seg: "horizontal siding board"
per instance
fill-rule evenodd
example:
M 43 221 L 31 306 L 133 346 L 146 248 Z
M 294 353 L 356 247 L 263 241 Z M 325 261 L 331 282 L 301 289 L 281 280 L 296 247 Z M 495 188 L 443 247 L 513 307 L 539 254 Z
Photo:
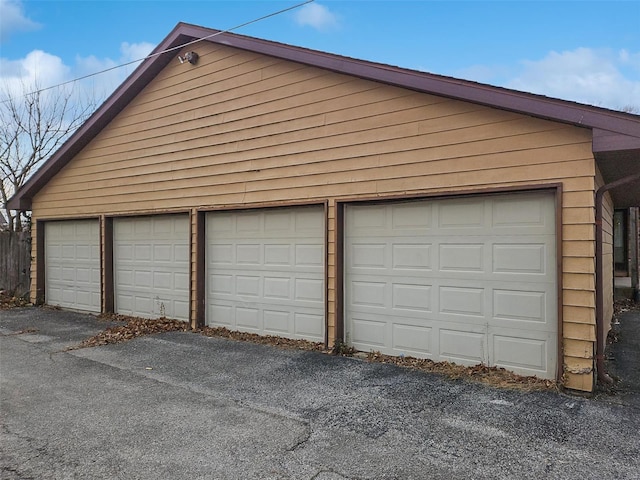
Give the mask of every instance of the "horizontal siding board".
M 585 290 L 575 290 L 563 289 L 563 297 L 564 305 L 567 306 L 590 307 L 595 308 L 595 295 L 593 291 Z
M 162 188 L 155 181 L 143 185 L 129 184 L 113 185 L 108 188 L 92 184 L 96 193 L 84 200 L 86 207 L 117 203 L 119 197 L 125 197 L 130 209 L 137 203 L 144 204 L 155 201 L 164 208 L 169 208 L 181 199 L 192 199 L 182 206 L 210 203 L 205 201 L 207 189 L 218 197 L 227 194 L 244 194 L 247 202 L 282 201 L 293 199 L 323 198 L 324 192 L 333 191 L 337 195 L 353 195 L 369 193 L 391 193 L 401 191 L 446 187 L 487 188 L 496 184 L 497 179 L 508 180 L 522 179 L 526 182 L 554 181 L 559 170 L 549 171 L 550 178 L 540 178 L 536 167 L 528 165 L 492 170 L 486 175 L 480 175 L 476 172 L 454 172 L 437 175 L 422 175 L 422 168 L 412 167 L 402 176 L 404 169 L 389 167 L 352 172 L 348 175 L 336 173 L 323 173 L 294 177 L 260 179 L 260 172 L 249 172 L 244 175 L 222 175 L 212 178 L 206 177 L 195 179 L 175 179 Z M 80 199 L 82 195 L 75 195 L 70 191 L 51 194 L 47 203 L 50 208 L 59 208 L 75 198 Z M 580 162 L 569 162 L 561 167 L 570 170 L 580 166 Z M 373 189 L 363 188 L 363 184 L 375 185 Z M 388 176 L 382 175 L 383 171 L 389 171 Z
M 593 307 L 581 306 L 572 306 L 565 303 L 563 307 L 563 321 L 566 322 L 580 323 L 591 324 L 595 324 L 595 310 Z
M 586 224 L 564 224 L 562 230 L 563 240 L 567 241 L 572 240 L 586 240 L 595 241 L 595 230 L 594 225 Z
M 570 322 L 565 322 L 563 326 L 563 337 L 567 339 L 580 340 L 585 341 L 592 342 L 596 340 L 596 336 L 595 325 L 587 324 L 574 323 Z
M 264 116 L 267 115 L 277 115 L 289 118 L 296 114 L 302 118 L 304 117 L 302 109 L 311 107 L 321 101 L 342 99 L 347 103 L 346 98 L 352 96 L 358 97 L 369 90 L 355 90 L 350 84 L 344 85 L 345 79 L 335 80 L 334 84 L 327 85 L 323 82 L 313 89 L 302 78 L 296 82 L 288 85 L 275 81 L 269 91 L 271 96 L 264 94 L 262 99 L 258 99 L 255 95 L 248 91 L 245 98 L 239 98 L 232 93 L 225 95 L 219 93 L 208 97 L 209 103 L 202 99 L 195 99 L 190 102 L 193 108 L 183 103 L 163 107 L 157 110 L 127 118 L 113 124 L 114 131 L 102 134 L 96 139 L 94 148 L 102 148 L 105 144 L 126 142 L 126 135 L 141 128 L 152 136 L 157 136 L 156 129 L 171 126 L 188 131 L 198 128 L 203 124 L 220 125 L 224 133 L 225 124 L 234 127 L 233 123 L 240 120 L 247 122 L 253 121 L 275 121 Z M 289 113 L 292 97 L 296 99 L 297 109 Z M 296 90 L 292 87 L 297 83 L 301 84 Z M 305 88 L 303 92 L 295 91 Z
M 569 257 L 563 256 L 563 272 L 568 273 L 579 273 L 595 274 L 595 259 L 591 257 Z
M 564 376 L 565 380 L 564 386 L 568 388 L 574 390 L 589 392 L 593 389 L 593 376 L 590 374 L 576 374 L 569 372 L 565 372 Z
M 563 256 L 580 257 L 593 257 L 595 254 L 595 242 L 586 240 L 586 241 L 573 240 L 569 241 L 563 241 Z
M 253 168 L 243 171 L 236 171 L 226 165 L 214 165 L 206 169 L 207 174 L 192 171 L 193 176 L 174 165 L 177 171 L 172 171 L 133 175 L 127 185 L 123 185 L 121 176 L 103 178 L 102 175 L 88 185 L 86 181 L 68 182 L 59 186 L 57 196 L 65 198 L 77 192 L 94 192 L 99 195 L 101 189 L 109 189 L 110 194 L 127 194 L 158 190 L 159 183 L 166 182 L 166 191 L 178 189 L 188 186 L 210 186 L 235 183 L 275 182 L 289 181 L 298 182 L 303 181 L 306 185 L 323 184 L 334 181 L 348 173 L 351 181 L 382 180 L 394 178 L 420 176 L 439 176 L 451 174 L 451 161 L 444 160 L 420 161 L 413 159 L 404 163 L 394 164 L 394 159 L 390 157 L 388 164 L 375 157 L 356 162 L 351 159 L 337 160 L 321 163 L 290 165 L 266 169 Z M 520 159 L 517 155 L 502 154 L 484 159 L 476 157 L 456 159 L 457 175 L 469 174 L 481 181 L 485 175 L 490 177 L 486 182 L 495 182 L 494 177 L 501 174 L 505 179 L 511 171 L 513 179 L 521 178 L 519 170 L 528 169 L 530 178 L 540 177 L 537 165 Z M 567 169 L 577 171 L 588 165 L 590 161 L 579 159 L 546 165 L 550 174 L 557 174 Z M 591 212 L 577 209 L 566 210 L 569 218 L 577 222 L 589 216 Z M 51 182 L 49 195 L 52 200 L 56 199 L 56 184 Z M 535 152 L 530 155 L 523 154 L 532 160 L 536 157 Z
M 569 208 L 563 208 L 563 219 L 566 224 L 586 224 L 593 225 L 595 220 L 595 212 L 593 208 L 587 207 L 582 208 L 576 207 Z
M 225 155 L 219 160 L 225 163 L 242 160 L 287 156 L 335 149 L 333 155 L 343 153 L 343 158 L 439 147 L 454 146 L 458 152 L 464 152 L 465 143 L 474 143 L 465 147 L 469 150 L 468 155 L 514 151 L 551 146 L 582 144 L 582 158 L 592 158 L 587 144 L 580 137 L 569 143 L 562 129 L 549 131 L 531 131 L 522 119 L 508 122 L 510 130 L 495 131 L 496 124 L 481 116 L 470 114 L 461 114 L 460 118 L 448 117 L 448 121 L 459 120 L 452 125 L 440 121 L 437 129 L 427 135 L 419 131 L 418 121 L 396 124 L 379 123 L 379 119 L 374 119 L 378 125 L 374 128 L 358 124 L 317 125 L 322 119 L 316 115 L 312 120 L 313 126 L 304 129 L 304 120 L 289 123 L 295 131 L 282 133 L 282 128 L 264 127 L 271 130 L 261 137 L 259 131 L 253 128 L 217 135 L 214 126 L 207 126 L 188 136 L 166 135 L 161 138 L 117 145 L 99 151 L 92 148 L 92 152 L 101 154 L 95 161 L 133 160 L 138 161 L 142 158 L 149 158 L 156 164 L 162 155 L 169 155 L 165 160 L 174 162 L 176 158 L 207 157 L 211 163 L 218 155 Z M 500 148 L 492 143 L 500 139 L 509 140 Z M 360 149 L 351 156 L 340 148 Z M 84 154 L 80 154 L 78 158 L 82 162 Z
M 297 82 L 283 85 L 284 82 L 274 82 L 273 87 L 258 94 L 247 92 L 246 96 L 238 97 L 235 91 L 220 93 L 201 99 L 194 99 L 188 102 L 165 107 L 161 110 L 137 116 L 134 122 L 129 123 L 135 129 L 136 125 L 160 116 L 168 116 L 193 109 L 200 114 L 217 115 L 220 123 L 225 124 L 236 121 L 260 117 L 266 113 L 277 112 L 290 108 L 293 100 L 299 105 L 309 105 L 316 104 L 328 98 L 346 97 L 366 90 L 355 90 L 348 79 L 337 77 L 332 77 L 333 83 L 322 82 L 322 76 L 315 86 L 302 78 Z M 366 87 L 370 89 L 376 88 L 375 83 Z M 123 127 L 129 124 L 123 122 Z
M 414 93 L 403 91 L 387 91 L 379 87 L 368 89 L 356 89 L 347 85 L 339 85 L 330 88 L 321 95 L 316 92 L 309 92 L 306 100 L 300 97 L 296 98 L 296 104 L 292 106 L 286 97 L 278 105 L 273 102 L 261 110 L 256 107 L 252 114 L 246 109 L 239 109 L 238 103 L 232 103 L 233 110 L 226 110 L 220 107 L 213 109 L 200 108 L 195 111 L 176 110 L 171 112 L 164 112 L 164 117 L 147 119 L 134 125 L 120 127 L 101 135 L 100 139 L 107 145 L 156 137 L 175 132 L 177 126 L 182 133 L 198 129 L 205 125 L 215 125 L 218 133 L 227 133 L 242 129 L 281 124 L 295 120 L 300 120 L 322 114 L 326 124 L 342 123 L 381 114 L 414 109 L 422 110 L 426 118 L 436 118 L 478 110 L 482 108 L 465 103 L 430 96 L 428 102 Z M 234 120 L 227 112 L 236 111 L 244 113 L 243 117 Z
M 327 163 L 337 172 L 382 165 L 411 165 L 417 163 L 429 163 L 436 173 L 450 171 L 452 167 L 451 162 L 455 161 L 457 167 L 470 170 L 502 167 L 512 165 L 554 161 L 558 163 L 563 147 L 555 147 L 547 149 L 533 147 L 520 151 L 501 152 L 509 141 L 489 140 L 480 143 L 485 145 L 470 145 L 467 152 L 455 146 L 415 149 L 408 151 L 406 146 L 401 150 L 402 139 L 373 146 L 369 144 L 363 147 L 356 145 L 339 148 L 325 148 L 319 151 L 291 155 L 289 152 L 280 156 L 243 159 L 243 154 L 235 152 L 228 153 L 217 162 L 214 155 L 202 157 L 200 161 L 192 154 L 184 158 L 178 152 L 164 157 L 150 157 L 148 163 L 130 160 L 120 162 L 112 161 L 109 165 L 113 171 L 106 173 L 107 167 L 93 166 L 91 175 L 95 176 L 102 171 L 97 180 L 128 177 L 133 181 L 139 176 L 144 176 L 156 182 L 162 180 L 161 174 L 176 176 L 176 170 L 180 170 L 180 175 L 189 177 L 218 175 L 224 173 L 235 173 L 244 174 L 249 170 L 268 170 L 272 168 L 278 168 L 277 178 L 283 176 L 282 169 L 291 168 L 294 175 L 296 169 L 315 171 L 327 171 Z M 85 184 L 88 175 L 74 175 L 78 170 L 69 169 L 69 177 L 65 176 L 63 184 L 66 192 L 75 182 Z M 579 147 L 574 150 L 569 148 L 565 160 L 584 161 L 583 167 L 588 167 L 590 160 L 585 158 Z M 490 156 L 478 155 L 478 150 L 489 150 Z M 259 149 L 252 153 L 265 155 L 267 151 Z M 485 144 L 491 142 L 499 143 L 493 147 Z M 357 158 L 357 154 L 370 156 Z M 58 183 L 55 178 L 50 185 Z M 466 163 L 461 160 L 468 156 Z
M 593 358 L 593 343 L 589 341 L 570 339 L 564 339 L 563 343 L 565 355 L 569 357 L 582 358 Z
M 585 190 L 587 191 L 575 192 L 564 192 L 562 197 L 563 207 L 591 207 L 595 208 L 595 197 L 593 191 Z
M 564 369 L 566 373 L 576 374 L 580 375 L 589 374 L 593 371 L 594 363 L 592 359 L 588 358 L 587 359 L 583 358 L 567 357 L 565 362 Z
M 564 290 L 571 289 L 580 290 L 595 291 L 595 277 L 593 274 L 583 273 L 572 273 L 564 272 L 562 278 L 562 285 Z

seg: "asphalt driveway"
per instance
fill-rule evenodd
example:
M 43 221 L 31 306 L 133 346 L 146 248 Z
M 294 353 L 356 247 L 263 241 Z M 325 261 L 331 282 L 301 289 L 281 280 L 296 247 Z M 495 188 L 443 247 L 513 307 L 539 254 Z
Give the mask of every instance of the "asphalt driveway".
M 34 308 L 0 311 L 1 479 L 205 479 L 513 479 L 536 478 L 561 479 L 640 479 L 640 405 L 637 392 L 627 388 L 625 395 L 600 395 L 591 399 L 550 392 L 516 392 L 360 360 L 201 336 L 186 332 L 172 332 L 142 337 L 126 343 L 63 352 L 64 347 L 76 344 L 108 326 L 93 316 Z M 640 323 L 640 314 L 631 313 L 628 320 Z

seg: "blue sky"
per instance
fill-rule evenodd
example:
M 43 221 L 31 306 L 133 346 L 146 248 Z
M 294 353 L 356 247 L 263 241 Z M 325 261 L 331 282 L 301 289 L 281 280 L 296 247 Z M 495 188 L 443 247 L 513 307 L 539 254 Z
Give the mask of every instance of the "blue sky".
M 238 33 L 349 56 L 492 84 L 615 109 L 632 106 L 640 113 L 640 1 L 434 1 L 363 1 L 316 0 L 299 8 L 238 29 Z M 181 21 L 224 30 L 297 4 L 303 1 L 167 1 L 148 0 L 108 1 L 0 0 L 0 83 L 32 82 L 35 75 L 43 87 L 143 57 Z M 102 95 L 113 90 L 133 69 L 129 67 L 93 77 L 91 87 Z

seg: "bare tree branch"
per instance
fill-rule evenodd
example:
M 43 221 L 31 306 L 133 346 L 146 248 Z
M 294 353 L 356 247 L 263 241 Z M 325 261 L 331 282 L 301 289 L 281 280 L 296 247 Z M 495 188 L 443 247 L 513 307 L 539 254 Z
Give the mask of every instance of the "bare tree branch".
M 34 86 L 22 84 L 21 92 L 12 92 L 6 83 L 0 92 L 0 197 L 10 230 L 21 230 L 21 213 L 9 210 L 7 206 L 8 200 L 19 188 L 23 186 L 33 172 L 61 146 L 67 139 L 85 120 L 97 106 L 97 101 L 93 98 L 79 98 L 72 84 L 52 90 L 40 91 L 37 81 Z

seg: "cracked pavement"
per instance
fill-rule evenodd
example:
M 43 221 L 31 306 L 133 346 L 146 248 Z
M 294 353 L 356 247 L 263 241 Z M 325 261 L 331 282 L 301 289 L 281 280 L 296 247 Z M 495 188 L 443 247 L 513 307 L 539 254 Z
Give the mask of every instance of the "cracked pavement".
M 65 352 L 61 351 L 109 326 L 90 315 L 34 308 L 0 311 L 0 457 L 3 479 L 113 479 L 346 479 L 529 479 L 638 479 L 640 468 L 640 403 L 635 394 L 587 398 L 550 392 L 515 392 L 361 360 L 246 343 L 183 332 L 173 332 L 141 337 L 129 342 Z

